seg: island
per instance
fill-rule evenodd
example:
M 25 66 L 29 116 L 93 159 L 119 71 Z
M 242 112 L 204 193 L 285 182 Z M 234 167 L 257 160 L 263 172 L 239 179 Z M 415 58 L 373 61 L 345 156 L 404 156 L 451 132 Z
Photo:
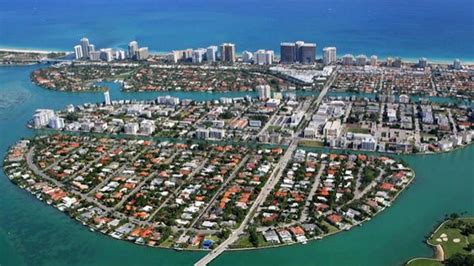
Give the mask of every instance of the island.
M 48 134 L 20 141 L 11 147 L 4 161 L 4 171 L 13 183 L 95 231 L 103 233 L 115 238 L 149 246 L 191 250 L 200 249 L 212 249 L 227 241 L 231 241 L 231 249 L 270 247 L 306 242 L 311 239 L 318 239 L 361 224 L 392 205 L 394 200 L 414 180 L 415 174 L 404 162 L 387 157 L 362 154 L 318 152 L 292 146 L 245 145 L 204 142 L 157 141 L 144 138 L 103 137 L 90 135 Z M 237 236 L 234 231 L 243 231 Z
M 415 258 L 410 260 L 406 265 L 412 266 L 433 265 L 474 265 L 474 257 L 473 253 L 474 249 L 474 217 L 461 217 L 457 214 L 454 213 L 447 217 L 445 221 L 440 224 L 427 240 L 427 244 L 433 247 L 435 251 L 435 255 L 434 258 Z
M 437 103 L 424 98 L 413 100 L 406 95 L 401 95 L 397 100 L 380 97 L 374 98 L 351 96 L 342 97 L 338 96 L 299 96 L 295 93 L 272 92 L 270 86 L 260 85 L 258 97 L 223 97 L 218 100 L 198 101 L 168 96 L 161 96 L 151 100 L 126 100 L 112 101 L 110 92 L 105 92 L 104 102 L 83 104 L 78 106 L 68 105 L 63 110 L 38 109 L 29 124 L 31 128 L 80 133 L 82 132 L 103 134 L 178 138 L 176 139 L 213 140 L 267 144 L 287 145 L 295 140 L 301 145 L 309 147 L 328 147 L 336 149 L 344 149 L 393 153 L 418 153 L 423 154 L 449 151 L 471 144 L 474 131 L 474 110 L 468 103 Z
M 405 94 L 409 95 L 446 97 L 470 99 L 474 96 L 474 66 L 468 64 L 462 69 L 454 69 L 451 65 L 438 63 L 420 67 L 419 63 L 406 62 L 397 67 L 378 62 L 373 65 L 359 65 L 336 63 L 329 65 L 319 64 L 309 65 L 287 64 L 269 64 L 265 65 L 236 62 L 231 65 L 223 63 L 195 63 L 187 62 L 171 63 L 159 56 L 151 56 L 147 60 L 137 61 L 128 60 L 107 62 L 83 61 L 71 61 L 35 70 L 31 74 L 31 80 L 40 87 L 62 91 L 92 91 L 97 90 L 96 83 L 103 81 L 112 81 L 120 83 L 122 91 L 167 91 L 176 90 L 205 92 L 210 91 L 254 91 L 258 85 L 269 85 L 276 91 L 300 90 L 313 91 L 320 91 L 330 80 L 330 76 L 335 76 L 335 80 L 330 87 L 330 91 L 341 92 L 352 92 L 370 94 L 398 95 Z
M 0 48 L 0 66 L 17 65 L 30 65 L 48 62 L 55 62 L 55 61 L 65 57 L 67 54 L 66 52 L 54 51 L 29 50 L 15 49 L 6 49 Z

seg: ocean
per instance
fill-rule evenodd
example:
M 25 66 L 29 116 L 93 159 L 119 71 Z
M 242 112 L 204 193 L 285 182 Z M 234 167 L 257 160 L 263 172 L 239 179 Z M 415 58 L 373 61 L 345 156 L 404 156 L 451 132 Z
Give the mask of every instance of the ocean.
M 141 46 L 148 46 L 152 51 L 162 52 L 178 49 L 203 47 L 224 42 L 234 42 L 239 53 L 245 50 L 254 51 L 261 48 L 272 49 L 278 54 L 280 42 L 301 40 L 317 43 L 319 58 L 324 46 L 337 46 L 339 57 L 346 53 L 371 55 L 376 53 L 381 59 L 390 56 L 399 56 L 405 59 L 416 59 L 423 56 L 431 60 L 442 60 L 451 61 L 455 58 L 460 58 L 464 61 L 474 61 L 474 2 L 470 0 L 350 0 L 241 0 L 237 1 L 195 0 L 158 1 L 154 0 L 119 0 L 115 1 L 97 0 L 70 1 L 54 0 L 20 0 L 14 1 L 0 0 L 0 47 L 57 50 L 71 50 L 81 37 L 86 36 L 98 47 L 124 48 L 130 40 L 137 40 Z

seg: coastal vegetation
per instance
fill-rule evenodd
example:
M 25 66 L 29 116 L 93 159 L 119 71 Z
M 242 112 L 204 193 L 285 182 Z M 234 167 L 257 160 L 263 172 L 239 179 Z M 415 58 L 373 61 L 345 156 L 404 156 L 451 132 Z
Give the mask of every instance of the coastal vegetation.
M 271 147 L 209 143 L 155 141 L 139 139 L 101 137 L 82 135 L 55 134 L 37 136 L 31 139 L 22 140 L 10 148 L 4 164 L 4 171 L 15 184 L 94 230 L 110 236 L 143 245 L 193 250 L 214 248 L 231 236 L 234 229 L 242 225 L 248 227 L 231 248 L 257 248 L 301 243 L 345 230 L 364 222 L 391 205 L 396 196 L 410 183 L 414 176 L 412 171 L 402 162 L 385 157 L 369 157 L 365 155 L 341 155 L 309 152 L 299 149 L 286 155 L 292 158 L 287 164 L 280 161 L 286 151 L 284 147 L 275 146 Z M 260 193 L 269 191 L 263 187 L 279 165 L 285 168 L 282 177 L 256 212 L 249 212 Z M 381 170 L 380 178 L 373 179 L 362 192 L 356 190 L 359 169 L 362 165 Z M 248 214 L 251 222 L 243 223 Z
M 436 249 L 435 258 L 416 258 L 409 261 L 407 265 L 412 266 L 435 265 L 461 266 L 468 265 L 474 265 L 474 217 L 460 217 L 460 214 L 453 213 L 437 228 L 427 240 L 427 243 Z

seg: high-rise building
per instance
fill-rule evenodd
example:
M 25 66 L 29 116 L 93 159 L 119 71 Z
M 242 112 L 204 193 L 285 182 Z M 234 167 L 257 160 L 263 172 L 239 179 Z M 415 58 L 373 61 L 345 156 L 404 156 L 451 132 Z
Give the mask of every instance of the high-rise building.
M 373 66 L 377 66 L 378 62 L 378 57 L 376 55 L 372 55 L 370 58 L 370 65 Z
M 146 60 L 149 56 L 149 52 L 148 47 L 142 47 L 138 49 L 135 54 L 136 60 Z
M 260 65 L 269 65 L 273 63 L 274 56 L 274 52 L 271 50 L 266 50 L 260 49 L 262 50 L 257 50 L 254 54 L 254 63 Z
M 201 62 L 205 59 L 207 50 L 203 48 L 199 48 L 193 51 L 192 62 L 195 63 L 203 63 Z
M 272 50 L 267 50 L 265 54 L 265 56 L 267 64 L 269 64 L 269 65 L 273 64 L 274 60 L 274 51 Z
M 209 137 L 209 130 L 204 128 L 198 128 L 196 131 L 196 138 L 199 139 L 208 139 Z
M 247 63 L 251 63 L 253 59 L 253 54 L 251 52 L 247 51 L 243 51 L 242 54 L 242 58 L 243 62 Z
M 89 59 L 92 61 L 100 61 L 101 59 L 101 52 L 99 51 L 91 51 L 89 54 Z
M 34 116 L 33 114 L 33 124 L 35 128 L 40 128 L 45 126 L 48 125 L 49 122 L 51 118 L 55 116 L 55 114 L 53 110 L 49 109 L 37 109 L 35 112 Z
M 212 139 L 224 139 L 225 137 L 225 132 L 227 132 L 223 129 L 218 129 L 210 128 L 209 131 L 209 138 Z
M 335 63 L 336 63 L 337 58 L 336 57 L 336 47 L 325 47 L 323 50 L 324 54 L 323 57 L 323 61 L 324 65 L 329 65 Z
M 138 50 L 138 43 L 135 41 L 131 41 L 128 45 L 128 57 L 131 59 L 135 59 L 136 57 L 136 53 Z
M 89 47 L 90 43 L 89 45 L 89 40 L 85 37 L 80 40 L 80 44 L 82 49 L 82 53 L 84 58 L 88 58 L 90 57 L 89 53 L 90 53 Z
M 461 61 L 459 59 L 455 59 L 453 62 L 453 68 L 457 70 L 460 70 L 462 67 Z
M 53 129 L 60 129 L 64 128 L 65 124 L 64 119 L 57 116 L 53 116 L 49 121 L 48 126 Z
M 209 46 L 208 48 L 207 46 L 206 57 L 207 61 L 211 63 L 216 62 L 217 58 L 217 54 L 218 48 L 217 46 Z
M 294 43 L 284 42 L 280 44 L 280 63 L 293 63 L 298 62 L 304 64 L 314 64 L 316 57 L 316 44 L 312 43 L 306 43 L 302 41 L 298 41 Z
M 95 45 L 91 44 L 90 45 L 89 43 L 88 48 L 89 53 L 95 51 Z
M 353 65 L 354 60 L 354 56 L 351 54 L 346 54 L 345 56 L 344 54 L 342 61 L 343 61 L 343 65 L 347 66 L 352 65 Z
M 104 61 L 109 62 L 113 60 L 112 48 L 104 48 L 104 49 L 100 49 L 100 59 Z
M 184 60 L 189 61 L 193 59 L 193 49 L 189 48 L 190 49 L 180 50 L 175 50 L 168 54 L 167 59 L 167 60 L 171 62 L 176 63 L 179 61 L 183 61 Z
M 139 129 L 139 124 L 137 123 L 126 123 L 124 126 L 124 130 L 125 134 L 137 134 L 137 133 Z
M 167 61 L 168 61 L 172 63 L 176 63 L 180 60 L 181 56 L 181 53 L 178 51 L 173 51 L 167 55 Z
M 256 87 L 256 89 L 258 94 L 258 98 L 261 100 L 266 100 L 270 98 L 271 98 L 271 87 L 268 85 L 260 85 Z
M 235 45 L 231 43 L 222 43 L 220 47 L 220 60 L 224 62 L 229 62 L 234 63 L 235 61 Z
M 266 64 L 265 60 L 266 60 L 265 54 L 265 50 L 261 49 L 259 50 L 257 50 L 254 54 L 254 63 L 260 65 Z
M 126 54 L 124 50 L 117 50 L 115 53 L 115 58 L 118 60 L 125 60 L 126 58 Z
M 158 104 L 171 105 L 175 106 L 180 104 L 180 99 L 177 97 L 172 97 L 168 95 L 169 96 L 163 96 L 157 97 L 156 101 Z
M 188 49 L 183 50 L 183 59 L 188 60 L 192 60 L 193 55 L 193 51 L 195 51 L 191 48 L 186 48 Z
M 286 64 L 290 64 L 296 62 L 296 57 L 295 52 L 296 52 L 294 43 L 284 42 L 280 44 L 280 63 Z
M 367 62 L 367 58 L 366 55 L 358 55 L 356 58 L 356 65 L 359 66 L 365 66 Z
M 423 57 L 424 58 L 420 58 L 418 63 L 418 67 L 422 68 L 426 68 L 427 64 L 427 59 Z
M 104 92 L 104 101 L 105 105 L 111 105 L 111 102 L 110 93 L 108 90 Z
M 79 59 L 83 58 L 82 46 L 81 45 L 77 45 L 75 46 L 74 47 L 75 59 Z
M 392 67 L 399 67 L 397 68 L 401 67 L 402 63 L 402 61 L 400 57 L 396 57 L 392 65 L 394 66 Z
M 140 122 L 140 132 L 145 135 L 152 135 L 156 128 L 155 123 L 153 120 L 149 120 L 145 119 Z
M 296 47 L 296 57 L 297 61 L 303 64 L 313 64 L 315 63 L 316 55 L 316 44 L 314 43 L 304 43 L 303 41 L 299 41 L 295 43 Z

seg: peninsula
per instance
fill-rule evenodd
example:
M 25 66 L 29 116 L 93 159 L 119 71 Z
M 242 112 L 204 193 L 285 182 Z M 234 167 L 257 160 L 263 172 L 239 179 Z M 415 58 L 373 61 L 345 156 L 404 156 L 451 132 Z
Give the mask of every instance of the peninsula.
M 226 250 L 253 249 L 305 243 L 359 226 L 390 206 L 415 178 L 415 172 L 405 162 L 386 154 L 447 152 L 471 144 L 474 131 L 474 113 L 472 103 L 474 88 L 474 67 L 456 60 L 451 64 L 430 64 L 422 57 L 417 64 L 404 62 L 399 58 L 379 62 L 377 57 L 347 55 L 337 59 L 335 47 L 325 47 L 322 60 L 316 60 L 316 44 L 301 42 L 281 43 L 280 58 L 275 57 L 273 50 L 244 51 L 239 57 L 232 43 L 195 49 L 176 50 L 164 55 L 153 55 L 135 41 L 129 42 L 128 51 L 107 48 L 97 49 L 84 37 L 74 48 L 74 59 L 48 60 L 53 64 L 34 70 L 29 78 L 38 86 L 53 90 L 76 92 L 103 90 L 103 102 L 64 106 L 63 110 L 37 109 L 27 126 L 38 131 L 35 137 L 20 140 L 10 148 L 4 162 L 4 171 L 12 182 L 88 227 L 111 237 L 143 245 L 180 250 L 212 250 L 195 265 L 206 265 Z M 103 81 L 119 83 L 123 91 L 155 91 L 244 92 L 241 96 L 202 101 L 163 96 L 142 100 L 114 99 L 114 92 L 99 84 Z

